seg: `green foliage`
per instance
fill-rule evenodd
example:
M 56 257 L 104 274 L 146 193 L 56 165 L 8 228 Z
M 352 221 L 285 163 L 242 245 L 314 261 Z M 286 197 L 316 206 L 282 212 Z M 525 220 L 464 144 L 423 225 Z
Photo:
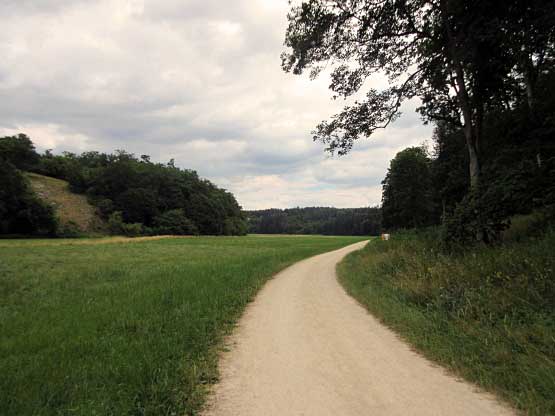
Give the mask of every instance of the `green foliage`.
M 118 211 L 122 212 L 124 221 L 128 223 L 137 223 L 152 224 L 154 218 L 158 213 L 158 206 L 156 197 L 151 190 L 143 188 L 130 188 L 120 194 L 115 201 L 115 206 Z
M 156 230 L 155 219 L 167 211 L 182 210 L 185 217 L 191 220 L 200 234 L 224 235 L 226 222 L 243 222 L 240 207 L 232 194 L 199 177 L 194 171 L 179 169 L 173 166 L 152 163 L 144 156 L 140 161 L 133 155 L 120 151 L 113 155 L 97 154 L 84 154 L 76 158 L 81 167 L 86 183 L 87 194 L 98 207 L 102 215 L 106 217 L 115 211 L 121 211 L 124 223 L 141 223 L 147 229 Z M 231 232 L 238 232 L 241 227 L 237 227 Z
M 26 178 L 8 161 L 0 159 L 0 234 L 45 235 L 54 235 L 57 228 L 57 220 L 54 214 L 53 208 L 40 200 L 34 195 Z
M 327 150 L 345 155 L 358 138 L 371 136 L 376 130 L 387 127 L 398 116 L 401 102 L 418 96 L 423 104 L 419 110 L 426 119 L 448 121 L 459 127 L 463 118 L 467 145 L 473 152 L 470 162 L 474 163 L 479 176 L 479 147 L 481 143 L 481 124 L 485 109 L 523 95 L 525 89 L 538 90 L 535 80 L 554 61 L 554 0 L 542 0 L 524 3 L 518 0 L 470 2 L 463 0 L 451 0 L 442 2 L 378 0 L 311 0 L 292 4 L 288 19 L 289 23 L 285 37 L 286 52 L 282 53 L 282 66 L 285 71 L 300 74 L 308 70 L 313 79 L 325 68 L 331 70 L 330 89 L 335 97 L 349 97 L 372 84 L 366 81 L 374 75 L 385 73 L 389 86 L 383 90 L 368 89 L 363 99 L 345 107 L 343 111 L 317 126 L 313 136 L 328 145 Z
M 249 233 L 260 234 L 312 234 L 335 235 L 378 235 L 381 231 L 381 213 L 379 208 L 367 208 L 343 209 L 324 207 L 307 207 L 309 208 L 273 209 L 246 212 Z
M 243 217 L 239 218 L 235 217 L 236 218 L 230 218 L 225 220 L 224 224 L 223 233 L 225 235 L 237 235 L 242 236 L 247 234 L 247 227 L 246 222 Z
M 551 92 L 555 86 L 555 4 L 554 0 L 469 2 L 462 0 L 430 1 L 356 0 L 311 0 L 291 4 L 285 40 L 287 51 L 282 54 L 282 66 L 285 71 L 300 74 L 307 70 L 314 79 L 326 67 L 331 73 L 330 89 L 334 97 L 348 98 L 373 84 L 367 80 L 377 74 L 387 76 L 388 87 L 380 90 L 369 88 L 363 98 L 346 107 L 330 119 L 319 124 L 313 133 L 314 139 L 322 141 L 328 151 L 342 155 L 349 152 L 355 141 L 387 126 L 399 116 L 402 101 L 419 97 L 423 105 L 418 110 L 425 120 L 438 123 L 435 135 L 436 151 L 431 166 L 431 179 L 424 177 L 411 182 L 408 174 L 397 187 L 388 185 L 396 179 L 388 175 L 383 186 L 384 226 L 388 228 L 420 227 L 446 220 L 449 224 L 446 237 L 466 241 L 469 235 L 493 242 L 511 215 L 526 212 L 554 201 L 554 176 L 555 99 Z M 473 188 L 473 194 L 466 196 L 469 187 Z
M 440 123 L 434 132 L 435 151 L 431 161 L 431 171 L 433 194 L 432 199 L 426 198 L 430 210 L 436 210 L 433 223 L 439 224 L 441 219 L 445 228 L 444 237 L 448 244 L 468 244 L 477 242 L 492 243 L 499 241 L 502 232 L 509 225 L 511 217 L 517 214 L 524 215 L 555 203 L 555 148 L 553 140 L 555 133 L 554 119 L 548 116 L 555 110 L 555 101 L 541 95 L 536 101 L 539 110 L 533 115 L 520 105 L 513 109 L 492 110 L 486 114 L 483 126 L 488 140 L 481 148 L 482 178 L 476 189 L 469 193 L 469 173 L 466 167 L 468 155 L 464 145 L 464 136 L 461 129 L 445 123 Z M 555 76 L 546 74 L 545 85 L 555 85 Z M 403 202 L 399 210 L 403 208 L 410 212 L 410 199 Z M 404 184 L 404 192 L 409 193 L 416 186 Z M 400 226 L 402 220 L 395 218 L 391 221 L 393 226 Z M 387 210 L 387 195 L 384 187 L 384 210 Z M 385 223 L 391 218 L 384 212 Z
M 239 205 L 232 194 L 216 186 L 208 180 L 199 178 L 195 171 L 177 169 L 173 161 L 168 164 L 152 163 L 147 155 L 142 155 L 140 159 L 120 149 L 113 154 L 94 152 L 85 152 L 79 155 L 67 152 L 57 156 L 48 151 L 39 157 L 34 150 L 32 143 L 27 136 L 20 135 L 0 139 L 0 155 L 40 174 L 57 178 L 67 180 L 71 191 L 86 194 L 91 203 L 95 205 L 101 217 L 105 219 L 111 218 L 111 232 L 126 235 L 146 235 L 158 232 L 168 233 L 173 226 L 173 233 L 180 234 L 185 233 L 220 235 L 243 235 L 246 231 L 246 224 Z M 174 210 L 179 210 L 181 216 L 187 220 L 181 224 L 165 225 L 166 230 L 158 230 L 157 219 L 168 218 L 175 214 Z M 170 211 L 167 218 L 163 216 Z
M 39 157 L 31 140 L 24 134 L 20 134 L 16 136 L 8 136 L 0 138 L 0 159 L 11 163 L 12 165 L 21 170 L 28 170 L 34 167 L 38 163 Z
M 445 239 L 447 243 L 466 244 L 472 244 L 478 242 L 482 242 L 489 244 L 499 241 L 503 231 L 508 227 L 511 210 L 510 206 L 504 198 L 502 190 L 498 188 L 490 188 L 484 192 L 476 191 L 469 193 L 455 209 L 452 215 L 446 218 L 445 223 Z
M 158 216 L 154 220 L 154 229 L 156 234 L 163 235 L 195 235 L 199 234 L 197 227 L 191 220 L 186 217 L 183 209 L 173 209 L 175 210 L 170 210 Z M 230 233 L 227 235 L 235 235 L 239 233 Z
M 530 214 L 524 215 L 517 215 L 511 218 L 510 225 L 502 234 L 502 240 L 505 242 L 517 242 L 526 241 L 530 239 L 541 238 L 547 230 L 555 228 L 555 205 L 551 205 L 540 210 L 536 210 Z
M 309 256 L 336 249 L 362 239 L 349 237 L 224 237 L 218 238 L 200 237 L 196 238 L 167 238 L 156 240 L 87 239 L 83 240 L 26 240 L 0 241 L 0 329 L 0 414 L 5 415 L 181 415 L 198 415 L 208 387 L 218 379 L 217 364 L 222 342 L 255 294 L 271 276 L 291 264 Z
M 398 153 L 391 162 L 386 177 L 382 183 L 383 185 L 382 203 L 383 223 L 384 228 L 388 229 L 421 227 L 430 225 L 434 222 L 437 210 L 433 198 L 432 176 L 430 168 L 431 162 L 425 150 L 421 147 L 410 147 Z
M 518 160 L 511 155 L 512 151 L 510 147 L 506 150 L 498 153 L 491 161 L 484 170 L 484 179 L 477 189 L 466 195 L 453 211 L 445 216 L 445 240 L 450 244 L 471 244 L 477 242 L 483 242 L 488 244 L 499 242 L 503 232 L 509 227 L 512 217 L 516 214 L 526 215 L 535 210 L 554 204 L 555 186 L 555 157 L 549 157 L 538 166 L 535 154 L 526 157 L 521 147 Z M 543 153 L 549 155 L 548 150 Z
M 67 238 L 71 238 L 80 237 L 84 235 L 81 229 L 78 224 L 73 221 L 69 221 L 59 225 L 56 234 L 57 237 Z
M 143 225 L 140 223 L 125 223 L 123 220 L 122 213 L 119 211 L 115 211 L 108 217 L 108 229 L 112 235 L 123 235 L 131 237 L 135 237 L 143 234 Z
M 531 231 L 533 235 L 499 246 L 461 249 L 446 255 L 435 231 L 394 234 L 392 240 L 371 242 L 363 251 L 350 255 L 338 268 L 340 280 L 347 290 L 373 314 L 397 332 L 415 348 L 457 374 L 498 394 L 528 414 L 540 416 L 555 413 L 555 401 L 552 393 L 555 389 L 555 318 L 553 312 L 555 301 L 555 258 L 552 251 L 555 246 L 555 230 L 543 228 L 541 235 Z
M 443 218 L 454 210 L 455 206 L 464 198 L 468 191 L 470 182 L 468 166 L 468 153 L 466 147 L 464 135 L 461 129 L 447 123 L 443 122 L 437 124 L 433 134 L 434 150 L 431 165 L 431 171 L 434 194 L 434 198 L 438 206 L 441 207 L 441 217 Z
M 81 179 L 79 165 L 75 154 L 68 152 L 64 152 L 60 155 L 54 155 L 50 150 L 46 150 L 44 154 L 40 155 L 40 159 L 38 165 L 33 170 L 37 173 L 44 175 L 69 181 L 70 177 L 74 181 L 70 188 L 76 192 L 82 192 L 85 190 L 78 185 L 83 185 L 80 181 Z

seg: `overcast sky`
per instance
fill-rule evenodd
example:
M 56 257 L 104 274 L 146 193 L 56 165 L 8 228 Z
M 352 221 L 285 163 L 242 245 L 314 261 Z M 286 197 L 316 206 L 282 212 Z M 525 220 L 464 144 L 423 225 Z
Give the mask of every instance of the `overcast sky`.
M 149 154 L 156 161 L 166 162 L 173 157 L 179 167 L 195 169 L 200 175 L 233 192 L 245 209 L 304 206 L 358 207 L 379 204 L 381 196 L 381 183 L 391 158 L 402 148 L 429 140 L 431 132 L 414 112 L 414 103 L 404 106 L 404 115 L 389 128 L 370 139 L 359 141 L 349 156 L 332 158 L 324 153 L 322 144 L 312 142 L 310 132 L 317 123 L 338 111 L 344 103 L 331 100 L 326 76 L 311 82 L 308 77 L 282 73 L 280 63 L 288 6 L 285 0 L 0 0 L 2 23 L 0 45 L 0 135 L 24 132 L 32 138 L 39 150 L 70 151 L 125 149 L 138 155 Z

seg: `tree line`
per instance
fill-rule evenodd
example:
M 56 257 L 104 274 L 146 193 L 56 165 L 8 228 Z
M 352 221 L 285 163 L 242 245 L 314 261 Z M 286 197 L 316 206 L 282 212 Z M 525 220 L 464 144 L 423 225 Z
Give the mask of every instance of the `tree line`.
M 311 234 L 334 235 L 378 235 L 381 230 L 381 211 L 378 207 L 364 208 L 351 208 L 343 209 L 327 207 L 308 207 L 306 208 L 278 209 L 272 209 L 249 211 L 245 211 L 249 233 L 262 234 Z
M 195 171 L 177 168 L 173 160 L 166 163 L 153 163 L 147 155 L 138 157 L 121 149 L 112 154 L 91 151 L 80 154 L 65 152 L 58 156 L 49 151 L 38 155 L 32 142 L 26 135 L 20 135 L 0 138 L 0 160 L 1 164 L 0 187 L 0 234 L 56 234 L 55 214 L 51 207 L 36 198 L 22 172 L 29 171 L 69 181 L 70 191 L 85 194 L 97 210 L 99 216 L 107 222 L 112 233 L 133 235 L 174 234 L 241 235 L 246 232 L 246 224 L 241 208 L 232 194 L 208 181 L 199 177 Z
M 488 134 L 488 140 L 481 148 L 482 172 L 480 186 L 472 191 L 470 172 L 465 168 L 469 157 L 465 144 L 464 133 L 460 127 L 444 122 L 437 124 L 433 137 L 433 148 L 430 152 L 426 147 L 410 147 L 398 153 L 392 161 L 384 180 L 382 198 L 383 223 L 384 229 L 416 228 L 442 224 L 444 229 L 444 236 L 447 241 L 468 243 L 478 240 L 489 244 L 498 241 L 514 215 L 531 213 L 536 210 L 552 210 L 555 205 L 555 125 L 553 117 L 555 113 L 555 100 L 549 92 L 555 90 L 555 71 L 550 71 L 542 77 L 542 92 L 536 95 L 536 110 L 533 116 L 545 121 L 537 124 L 532 120 L 526 103 L 522 102 L 511 109 L 492 109 L 484 114 L 484 127 Z
M 418 98 L 421 104 L 418 110 L 424 120 L 435 124 L 434 149 L 431 154 L 422 149 L 407 149 L 396 156 L 384 181 L 382 206 L 384 226 L 390 229 L 424 226 L 443 223 L 447 240 L 491 242 L 497 240 L 513 214 L 529 212 L 539 207 L 553 206 L 555 174 L 554 166 L 555 104 L 552 92 L 555 87 L 555 0 L 312 0 L 293 5 L 289 14 L 282 64 L 283 70 L 297 74 L 309 71 L 314 78 L 325 68 L 331 71 L 330 89 L 334 98 L 350 98 L 364 91 L 365 95 L 316 127 L 312 136 L 325 144 L 328 151 L 342 155 L 350 151 L 355 141 L 386 127 L 400 115 L 402 101 Z M 367 81 L 377 73 L 388 80 L 388 87 L 381 89 L 372 88 Z

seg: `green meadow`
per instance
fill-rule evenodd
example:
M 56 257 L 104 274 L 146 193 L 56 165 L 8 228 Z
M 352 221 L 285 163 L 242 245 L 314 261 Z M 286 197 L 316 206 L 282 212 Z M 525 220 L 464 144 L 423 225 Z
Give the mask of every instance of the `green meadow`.
M 0 403 L 0 415 L 195 415 L 202 405 L 208 386 L 218 380 L 217 360 L 224 336 L 229 333 L 245 307 L 265 282 L 278 271 L 299 260 L 362 240 L 356 237 L 297 236 L 293 237 L 248 236 L 147 239 L 51 240 L 0 240 Z

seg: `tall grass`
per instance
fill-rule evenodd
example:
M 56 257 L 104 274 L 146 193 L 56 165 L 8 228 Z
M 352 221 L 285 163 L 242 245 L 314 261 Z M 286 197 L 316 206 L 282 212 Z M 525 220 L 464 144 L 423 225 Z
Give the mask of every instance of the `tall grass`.
M 1 241 L 0 253 L 0 415 L 193 415 L 201 407 L 207 386 L 217 379 L 217 354 L 222 338 L 232 327 L 246 305 L 267 279 L 282 268 L 302 258 L 341 247 L 361 239 L 345 237 L 258 237 L 206 238 L 149 240 L 112 244 L 64 244 L 64 239 L 47 242 Z
M 554 278 L 555 256 L 555 231 L 537 239 L 527 239 L 493 248 L 484 247 L 447 254 L 438 249 L 433 236 L 422 234 L 403 234 L 390 241 L 370 243 L 363 251 L 351 254 L 339 267 L 340 280 L 347 290 L 375 315 L 428 357 L 439 362 L 461 376 L 497 393 L 514 405 L 532 415 L 555 415 L 555 282 Z

